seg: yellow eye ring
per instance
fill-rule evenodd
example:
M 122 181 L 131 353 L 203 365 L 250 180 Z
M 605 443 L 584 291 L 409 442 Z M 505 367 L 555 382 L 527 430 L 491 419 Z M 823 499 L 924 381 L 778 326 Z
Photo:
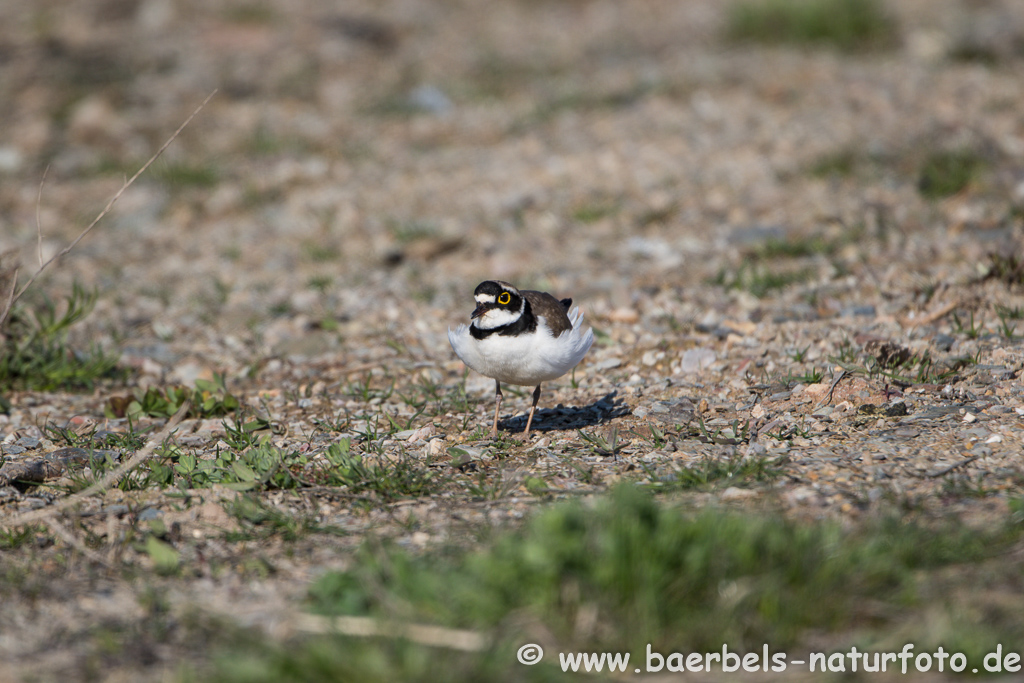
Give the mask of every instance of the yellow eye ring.
M 510 303 L 511 297 L 508 292 L 503 292 L 498 296 L 497 302 L 502 305 L 506 305 Z

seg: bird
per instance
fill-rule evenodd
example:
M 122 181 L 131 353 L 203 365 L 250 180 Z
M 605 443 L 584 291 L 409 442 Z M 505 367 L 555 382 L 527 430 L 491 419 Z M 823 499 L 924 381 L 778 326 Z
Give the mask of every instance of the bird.
M 457 356 L 471 369 L 495 380 L 495 413 L 491 436 L 496 436 L 502 398 L 501 383 L 534 387 L 532 404 L 522 438 L 527 440 L 540 395 L 542 382 L 553 380 L 569 372 L 582 360 L 593 343 L 593 329 L 582 327 L 583 312 L 577 307 L 570 312 L 572 298 L 557 299 L 549 293 L 530 290 L 520 290 L 510 283 L 498 280 L 487 280 L 479 284 L 474 291 L 475 306 L 469 325 L 463 324 L 448 329 L 449 340 Z

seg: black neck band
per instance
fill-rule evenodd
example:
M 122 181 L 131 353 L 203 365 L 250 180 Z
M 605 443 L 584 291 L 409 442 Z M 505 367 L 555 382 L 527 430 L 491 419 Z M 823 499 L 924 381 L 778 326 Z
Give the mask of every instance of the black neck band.
M 526 333 L 531 333 L 535 331 L 537 327 L 537 321 L 532 309 L 529 301 L 524 299 L 524 305 L 523 312 L 517 320 L 502 326 L 488 329 L 482 329 L 476 326 L 475 322 L 471 324 L 469 329 L 471 334 L 474 339 L 481 340 L 486 338 L 491 335 L 496 333 L 502 336 L 515 336 Z

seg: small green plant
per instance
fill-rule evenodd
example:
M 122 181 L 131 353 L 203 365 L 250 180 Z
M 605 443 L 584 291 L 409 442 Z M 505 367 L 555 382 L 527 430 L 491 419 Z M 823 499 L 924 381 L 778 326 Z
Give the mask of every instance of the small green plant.
M 317 478 L 316 470 L 310 466 L 310 455 L 277 447 L 267 441 L 262 441 L 239 452 L 227 451 L 218 451 L 213 458 L 200 458 L 174 447 L 166 454 L 173 463 L 173 472 L 175 479 L 188 488 L 205 488 L 215 484 L 220 484 L 232 489 L 242 491 L 298 488 Z
M 744 421 L 741 425 L 740 420 L 733 420 L 730 426 L 721 426 L 710 433 L 702 416 L 697 416 L 695 424 L 690 425 L 691 435 L 695 436 L 705 443 L 713 443 L 721 445 L 726 445 L 744 443 L 748 441 L 749 433 L 749 423 Z
M 691 466 L 675 468 L 666 474 L 659 474 L 652 468 L 646 470 L 649 480 L 646 488 L 659 492 L 675 490 L 707 490 L 711 488 L 769 482 L 781 475 L 781 462 L 762 456 L 746 457 L 736 454 L 724 458 L 704 457 L 697 463 Z
M 69 426 L 62 426 L 52 423 L 46 423 L 43 427 L 43 434 L 56 444 L 78 448 L 112 448 L 124 451 L 135 451 L 142 447 L 145 441 L 145 434 L 136 431 L 133 421 L 129 418 L 126 431 L 120 432 L 100 430 L 94 425 L 83 431 L 76 431 Z
M 22 527 L 8 528 L 0 530 L 0 550 L 14 550 L 32 541 L 37 534 L 43 532 L 43 527 L 27 525 Z
M 770 270 L 755 259 L 747 259 L 742 262 L 738 268 L 733 271 L 722 269 L 712 281 L 713 284 L 731 289 L 744 290 L 752 294 L 756 297 L 761 298 L 773 291 L 785 288 L 790 285 L 809 281 L 813 276 L 813 271 L 809 269 L 802 269 L 794 271 L 778 271 Z
M 776 44 L 827 46 L 846 51 L 860 51 L 893 45 L 898 31 L 895 21 L 886 11 L 880 0 L 743 0 L 732 5 L 727 16 L 727 35 L 734 40 Z
M 795 374 L 789 375 L 786 379 L 786 383 L 791 383 L 816 384 L 821 382 L 824 377 L 824 374 L 822 370 L 817 368 L 812 368 L 799 375 Z
M 1024 284 L 1024 258 L 1019 257 L 1016 253 L 990 253 L 989 262 L 986 274 L 983 278 L 984 280 L 995 279 L 1009 286 L 1014 286 Z
M 232 449 L 240 451 L 257 445 L 261 439 L 258 432 L 269 432 L 272 428 L 272 424 L 266 419 L 256 417 L 246 421 L 238 420 L 231 422 L 225 420 L 223 424 L 226 435 L 224 440 Z M 265 437 L 270 436 L 266 433 Z
M 405 455 L 392 459 L 382 457 L 372 458 L 352 452 L 350 440 L 343 439 L 328 448 L 323 455 L 329 465 L 322 473 L 323 483 L 334 486 L 345 485 L 352 493 L 373 493 L 386 500 L 429 495 L 435 492 L 441 484 L 440 477 L 435 476 L 422 464 Z
M 927 157 L 922 164 L 919 173 L 918 188 L 922 196 L 928 199 L 941 199 L 958 193 L 978 177 L 985 166 L 983 158 L 976 152 L 969 150 L 936 151 Z
M 97 293 L 87 291 L 78 284 L 74 284 L 63 305 L 59 306 L 46 297 L 36 306 L 18 303 L 12 309 L 4 329 L 0 331 L 0 386 L 42 391 L 91 389 L 99 379 L 117 377 L 117 355 L 108 355 L 102 348 L 94 345 L 87 350 L 76 349 L 69 343 L 68 336 L 71 328 L 88 316 L 95 304 Z
M 847 177 L 852 175 L 857 166 L 858 158 L 856 152 L 847 148 L 823 155 L 816 159 L 807 170 L 812 176 L 821 178 L 840 177 Z
M 311 533 L 341 533 L 340 529 L 320 525 L 309 515 L 288 513 L 252 494 L 238 496 L 228 507 L 226 511 L 237 519 L 241 528 L 237 531 L 229 532 L 226 536 L 226 540 L 234 542 L 275 537 L 279 537 L 286 541 L 293 541 Z
M 803 363 L 806 359 L 810 346 L 810 344 L 802 349 L 796 348 L 791 351 L 786 352 L 788 356 L 794 363 Z
M 323 263 L 327 263 L 337 261 L 342 255 L 340 250 L 334 243 L 324 243 L 321 241 L 308 240 L 302 244 L 302 249 L 306 257 L 314 262 Z
M 149 387 L 146 391 L 136 390 L 133 394 L 126 396 L 116 396 L 109 398 L 104 410 L 109 417 L 169 417 L 175 414 L 187 400 L 192 402 L 187 417 L 219 417 L 237 410 L 240 404 L 237 398 L 227 390 L 225 375 L 215 373 L 213 380 L 196 379 L 194 390 L 183 386 L 174 386 L 163 389 Z
M 999 332 L 1008 341 L 1014 338 L 1016 328 L 1016 324 L 1010 322 L 1011 318 L 997 308 L 997 314 L 999 318 Z
M 608 438 L 594 432 L 590 433 L 580 430 L 579 435 L 584 441 L 590 445 L 594 453 L 603 457 L 616 457 L 625 444 L 619 443 L 619 433 L 617 428 L 613 428 Z
M 1024 319 L 1024 307 L 1020 306 L 1009 307 L 1007 306 L 997 304 L 995 308 L 998 316 L 1002 319 L 1005 318 L 1009 320 L 1020 320 Z
M 974 310 L 969 311 L 969 321 L 966 322 L 962 320 L 955 310 L 952 315 L 954 329 L 957 334 L 963 334 L 969 339 L 978 339 L 984 332 L 985 329 L 983 321 L 975 322 Z
M 194 165 L 186 163 L 174 162 L 163 164 L 157 164 L 153 166 L 152 171 L 153 176 L 173 188 L 209 188 L 215 186 L 220 181 L 220 173 L 215 167 L 207 165 Z
M 586 224 L 594 223 L 607 216 L 612 215 L 619 209 L 615 203 L 588 203 L 580 206 L 575 209 L 572 214 L 573 220 Z
M 391 378 L 387 387 L 381 388 L 375 386 L 373 373 L 364 373 L 360 378 L 347 383 L 346 387 L 343 391 L 344 394 L 363 403 L 368 403 L 375 398 L 384 401 L 391 397 L 395 388 L 395 381 Z

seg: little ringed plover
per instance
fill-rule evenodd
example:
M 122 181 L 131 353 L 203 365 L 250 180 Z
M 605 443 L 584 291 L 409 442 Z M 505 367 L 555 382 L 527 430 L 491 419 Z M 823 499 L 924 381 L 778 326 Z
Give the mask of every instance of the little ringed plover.
M 449 327 L 448 336 L 455 353 L 469 368 L 496 380 L 496 406 L 491 435 L 496 436 L 500 407 L 502 400 L 501 383 L 535 387 L 532 404 L 523 437 L 528 436 L 540 395 L 541 382 L 555 379 L 567 373 L 581 361 L 593 342 L 593 330 L 581 328 L 583 315 L 578 308 L 569 311 L 572 302 L 570 298 L 559 300 L 545 292 L 518 289 L 507 282 L 492 280 L 479 283 L 474 293 L 476 305 L 469 325 L 461 324 L 453 330 Z

